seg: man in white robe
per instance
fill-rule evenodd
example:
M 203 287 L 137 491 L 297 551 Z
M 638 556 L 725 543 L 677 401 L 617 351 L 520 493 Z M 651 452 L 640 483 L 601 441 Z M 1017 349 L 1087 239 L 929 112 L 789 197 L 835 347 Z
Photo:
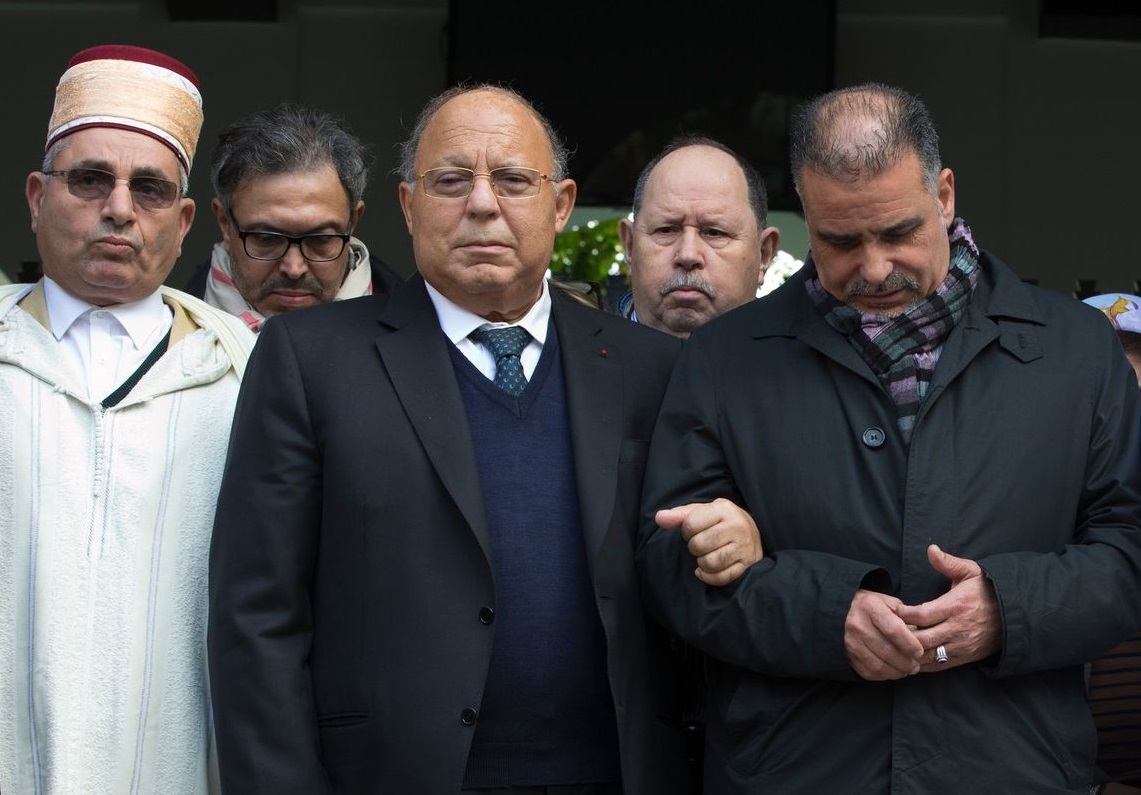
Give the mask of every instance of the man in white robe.
M 239 320 L 183 293 L 163 287 L 195 214 L 185 189 L 203 115 L 196 77 L 186 66 L 161 52 L 114 44 L 77 53 L 58 84 L 42 169 L 27 176 L 26 194 L 45 276 L 38 284 L 0 286 L 0 789 L 5 793 L 120 795 L 127 793 L 218 793 L 205 652 L 207 559 L 214 508 L 239 381 L 254 337 Z

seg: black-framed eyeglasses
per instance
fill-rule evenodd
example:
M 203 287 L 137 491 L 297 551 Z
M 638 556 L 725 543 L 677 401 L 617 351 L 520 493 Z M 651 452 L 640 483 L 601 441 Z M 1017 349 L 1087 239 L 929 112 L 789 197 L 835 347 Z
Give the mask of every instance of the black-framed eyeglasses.
M 532 198 L 540 193 L 543 182 L 549 180 L 549 176 L 536 169 L 524 167 L 504 167 L 493 169 L 488 172 L 475 172 L 470 169 L 458 167 L 442 167 L 427 170 L 418 176 L 426 195 L 438 198 L 465 198 L 472 192 L 476 177 L 488 176 L 494 194 L 501 198 Z
M 75 197 L 89 201 L 105 201 L 120 181 L 126 183 L 136 206 L 148 210 L 157 210 L 169 208 L 181 194 L 180 186 L 176 182 L 153 176 L 137 176 L 127 179 L 119 178 L 112 173 L 103 170 L 90 168 L 76 168 L 67 170 L 54 170 L 43 172 L 47 176 L 61 176 L 65 178 L 68 190 Z
M 292 236 L 277 232 L 244 230 L 237 222 L 231 210 L 227 210 L 231 221 L 242 243 L 246 254 L 252 259 L 270 261 L 275 261 L 284 257 L 291 245 L 297 245 L 303 257 L 309 262 L 325 262 L 334 260 L 341 256 L 351 236 L 351 233 L 316 233 L 297 236 Z

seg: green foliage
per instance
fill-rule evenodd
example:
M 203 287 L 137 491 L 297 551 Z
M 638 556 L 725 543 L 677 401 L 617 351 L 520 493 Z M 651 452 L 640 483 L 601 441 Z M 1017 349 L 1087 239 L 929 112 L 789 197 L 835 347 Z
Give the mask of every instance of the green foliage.
M 611 219 L 593 220 L 571 226 L 556 238 L 550 268 L 553 275 L 556 279 L 588 282 L 598 285 L 606 285 L 610 275 L 626 275 L 626 262 L 618 231 L 620 216 Z

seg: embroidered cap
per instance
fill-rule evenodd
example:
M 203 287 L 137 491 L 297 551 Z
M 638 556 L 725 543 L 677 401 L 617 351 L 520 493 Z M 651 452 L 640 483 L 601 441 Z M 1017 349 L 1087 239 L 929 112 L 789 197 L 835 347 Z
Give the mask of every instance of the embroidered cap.
M 1141 297 L 1135 295 L 1122 293 L 1110 293 L 1093 296 L 1083 299 L 1083 302 L 1100 310 L 1104 313 L 1116 329 L 1133 332 L 1141 333 Z
M 46 150 L 62 137 L 82 129 L 98 126 L 112 127 L 140 132 L 158 140 L 172 149 L 185 169 L 190 170 L 203 120 L 202 101 L 197 76 L 178 60 L 157 51 L 130 45 L 101 45 L 81 51 L 73 57 L 57 85 L 54 108 L 48 127 Z

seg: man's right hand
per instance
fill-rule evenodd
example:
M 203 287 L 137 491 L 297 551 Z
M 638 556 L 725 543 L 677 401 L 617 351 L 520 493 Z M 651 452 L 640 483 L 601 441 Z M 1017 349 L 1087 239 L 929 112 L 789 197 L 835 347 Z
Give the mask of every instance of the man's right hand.
M 708 585 L 721 586 L 729 584 L 742 576 L 747 568 L 763 558 L 763 547 L 757 526 L 751 516 L 742 508 L 723 497 L 708 503 L 693 503 L 658 511 L 654 519 L 660 528 L 680 531 L 697 563 L 695 573 L 699 580 Z
M 873 681 L 896 680 L 919 672 L 924 648 L 910 627 L 898 616 L 897 610 L 904 605 L 899 599 L 882 593 L 861 589 L 856 593 L 845 622 L 844 642 L 848 658 L 855 672 L 864 679 Z

